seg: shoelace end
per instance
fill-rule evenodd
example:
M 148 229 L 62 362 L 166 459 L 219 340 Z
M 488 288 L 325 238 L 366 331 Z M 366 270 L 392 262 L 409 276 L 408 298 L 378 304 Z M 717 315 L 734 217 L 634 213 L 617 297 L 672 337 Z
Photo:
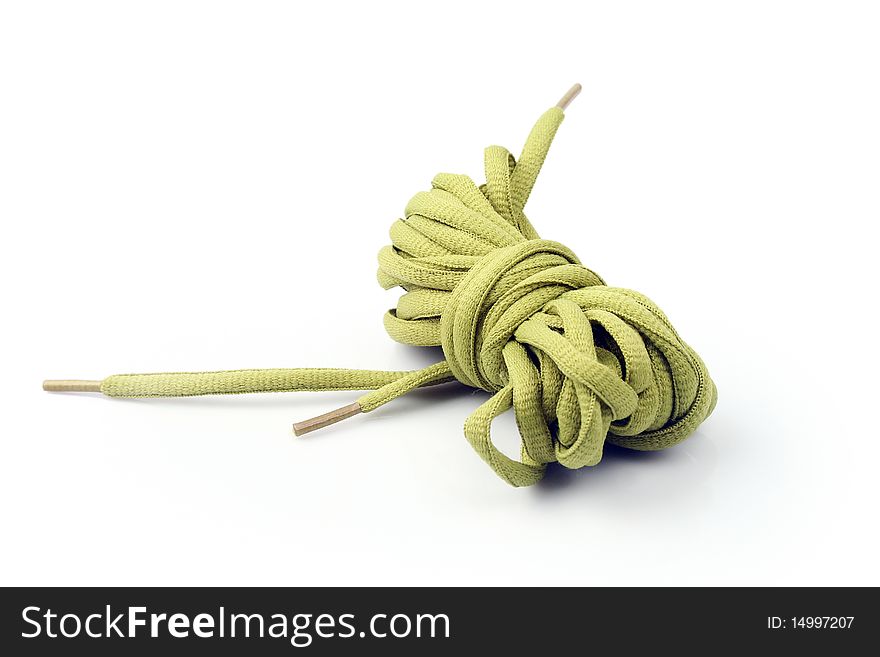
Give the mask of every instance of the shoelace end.
M 57 392 L 101 392 L 101 387 L 102 381 L 86 380 L 45 380 L 42 387 L 44 391 Z
M 359 403 L 355 402 L 345 406 L 307 420 L 293 424 L 293 431 L 296 436 L 300 436 L 336 423 L 363 412 Z
M 557 104 L 557 107 L 564 111 L 568 106 L 578 95 L 582 90 L 582 84 L 576 83 L 562 97 Z

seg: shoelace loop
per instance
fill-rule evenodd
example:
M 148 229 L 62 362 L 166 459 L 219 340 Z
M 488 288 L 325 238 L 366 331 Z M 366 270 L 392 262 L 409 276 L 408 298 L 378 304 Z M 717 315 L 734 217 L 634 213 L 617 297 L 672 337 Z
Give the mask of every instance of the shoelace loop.
M 445 174 L 436 175 L 431 190 L 415 195 L 391 230 L 392 244 L 380 252 L 379 282 L 386 288 L 400 287 L 405 290 L 396 308 L 385 315 L 385 326 L 392 338 L 405 344 L 442 346 L 449 372 L 460 382 L 495 394 L 466 421 L 465 434 L 476 450 L 502 478 L 514 485 L 529 485 L 540 479 L 548 462 L 576 468 L 599 463 L 605 441 L 635 449 L 663 449 L 685 439 L 711 411 L 716 401 L 716 390 L 700 357 L 679 337 L 661 310 L 645 296 L 630 290 L 609 287 L 563 244 L 540 238 L 523 210 L 563 115 L 559 108 L 552 108 L 537 121 L 518 161 L 504 148 L 491 146 L 485 152 L 486 184 L 478 188 L 468 176 Z M 520 462 L 507 457 L 494 446 L 489 432 L 492 419 L 513 406 L 522 444 Z

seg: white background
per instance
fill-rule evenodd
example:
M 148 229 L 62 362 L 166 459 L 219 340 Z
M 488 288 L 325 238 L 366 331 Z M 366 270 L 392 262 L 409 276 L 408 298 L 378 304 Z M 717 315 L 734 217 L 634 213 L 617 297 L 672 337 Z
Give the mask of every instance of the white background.
M 875 2 L 642 3 L 454 2 L 437 3 L 9 2 L 0 9 L 0 218 L 2 229 L 0 580 L 3 584 L 227 585 L 436 584 L 879 584 L 877 514 L 880 443 L 877 427 L 876 223 L 880 215 L 880 18 Z M 482 183 L 482 148 L 497 142 L 518 153 L 534 119 L 577 80 L 585 90 L 570 108 L 526 211 L 541 235 L 565 243 L 612 284 L 636 288 L 656 300 L 708 365 L 721 395 L 716 411 L 688 441 L 663 453 L 642 454 L 610 449 L 598 467 L 572 472 L 554 466 L 540 486 L 510 489 L 480 460 L 462 436 L 462 422 L 487 394 L 455 386 L 415 394 L 307 438 L 293 439 L 290 423 L 352 401 L 359 392 L 141 401 L 42 393 L 42 378 L 97 378 L 120 372 L 311 366 L 410 369 L 437 361 L 440 353 L 392 343 L 380 318 L 400 295 L 375 284 L 376 254 L 408 199 L 439 171 L 466 172 Z M 515 454 L 518 436 L 511 416 L 495 424 L 498 444 Z

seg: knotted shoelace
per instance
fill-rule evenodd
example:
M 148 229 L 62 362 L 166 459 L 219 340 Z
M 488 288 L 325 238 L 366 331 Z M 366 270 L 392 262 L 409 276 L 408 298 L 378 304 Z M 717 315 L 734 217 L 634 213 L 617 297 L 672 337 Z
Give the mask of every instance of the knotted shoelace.
M 492 145 L 485 150 L 485 185 L 478 186 L 466 175 L 438 174 L 429 191 L 416 193 L 390 231 L 392 244 L 380 250 L 378 280 L 385 289 L 400 287 L 405 291 L 383 322 L 392 339 L 410 345 L 441 346 L 446 360 L 414 372 L 311 368 L 112 375 L 101 381 L 46 381 L 46 390 L 97 391 L 112 397 L 167 397 L 285 391 L 370 390 L 348 406 L 294 426 L 297 435 L 379 407 L 416 388 L 455 380 L 494 394 L 465 421 L 464 434 L 472 446 L 500 477 L 514 486 L 532 485 L 541 479 L 549 462 L 575 469 L 599 463 L 605 442 L 636 450 L 660 450 L 684 440 L 712 412 L 718 396 L 702 359 L 683 341 L 659 307 L 637 291 L 607 286 L 600 276 L 583 266 L 572 251 L 558 242 L 541 239 L 525 215 L 524 208 L 563 116 L 563 108 L 580 87 L 538 118 L 517 161 L 507 149 Z M 514 460 L 495 448 L 490 431 L 492 420 L 512 407 L 521 438 L 521 459 Z

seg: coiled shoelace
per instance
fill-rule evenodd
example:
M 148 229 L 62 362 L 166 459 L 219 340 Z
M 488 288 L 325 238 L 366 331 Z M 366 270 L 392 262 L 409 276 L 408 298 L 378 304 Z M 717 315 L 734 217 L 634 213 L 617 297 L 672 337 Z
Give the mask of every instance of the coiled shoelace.
M 599 276 L 582 265 L 573 252 L 560 243 L 540 238 L 523 211 L 568 103 L 580 89 L 578 85 L 535 123 L 518 161 L 503 147 L 491 146 L 485 150 L 485 185 L 478 186 L 465 175 L 438 174 L 429 191 L 417 193 L 391 228 L 392 244 L 380 250 L 378 279 L 383 288 L 404 288 L 396 308 L 387 312 L 383 321 L 391 338 L 408 345 L 441 346 L 446 359 L 421 370 L 409 372 L 305 368 L 186 373 L 113 375 L 101 381 L 46 381 L 47 391 L 97 391 L 112 397 L 164 397 L 302 390 L 372 390 L 347 406 L 293 426 L 298 435 L 379 407 L 415 388 L 454 380 L 494 394 L 465 421 L 464 436 L 500 477 L 516 487 L 539 482 L 548 463 L 557 462 L 570 469 L 594 465 L 601 459 L 605 441 L 630 449 L 657 450 L 674 445 L 690 435 L 713 410 L 718 394 L 702 360 L 679 336 L 662 311 L 644 295 L 631 290 L 607 286 Z M 521 460 L 511 459 L 494 447 L 489 430 L 493 419 L 512 407 L 521 437 Z

